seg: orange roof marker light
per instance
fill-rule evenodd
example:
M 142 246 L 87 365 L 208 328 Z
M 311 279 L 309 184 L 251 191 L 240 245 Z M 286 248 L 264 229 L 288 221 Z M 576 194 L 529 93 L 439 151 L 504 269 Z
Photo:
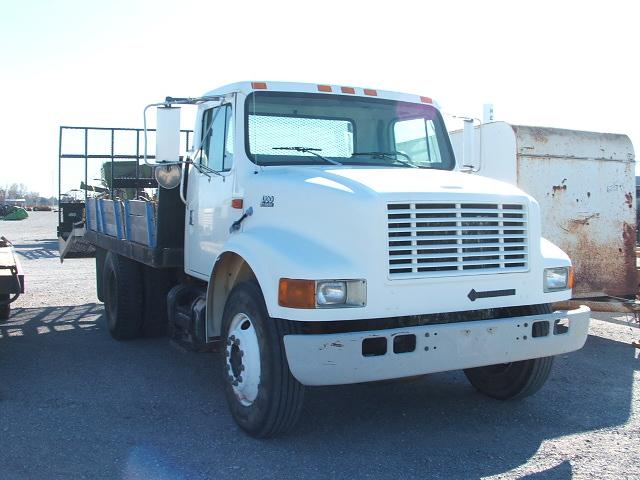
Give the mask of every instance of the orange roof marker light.
M 332 87 L 329 85 L 317 85 L 318 91 L 322 92 L 326 92 L 331 93 L 332 91 Z
M 267 83 L 265 82 L 252 82 L 251 85 L 253 89 L 267 89 Z
M 365 87 L 364 92 L 364 94 L 370 96 L 377 96 L 377 91 L 374 89 L 366 89 Z
M 355 88 L 351 87 L 347 87 L 343 86 L 342 88 L 341 86 L 341 92 L 347 94 L 355 94 Z
M 420 99 L 422 103 L 427 103 L 432 104 L 433 102 L 432 98 L 424 96 L 421 96 Z

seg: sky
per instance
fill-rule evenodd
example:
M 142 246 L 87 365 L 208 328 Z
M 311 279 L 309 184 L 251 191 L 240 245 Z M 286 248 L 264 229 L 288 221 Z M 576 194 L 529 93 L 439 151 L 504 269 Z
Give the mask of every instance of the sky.
M 20 182 L 45 196 L 57 194 L 58 128 L 62 125 L 141 127 L 143 106 L 171 96 L 196 96 L 225 84 L 241 80 L 282 80 L 366 87 L 413 93 L 435 98 L 445 113 L 481 117 L 484 103 L 493 103 L 496 119 L 519 124 L 628 134 L 638 151 L 640 144 L 640 84 L 639 77 L 640 41 L 637 34 L 640 9 L 635 2 L 507 1 L 331 1 L 174 1 L 0 0 L 0 87 L 3 111 L 0 120 L 0 185 Z

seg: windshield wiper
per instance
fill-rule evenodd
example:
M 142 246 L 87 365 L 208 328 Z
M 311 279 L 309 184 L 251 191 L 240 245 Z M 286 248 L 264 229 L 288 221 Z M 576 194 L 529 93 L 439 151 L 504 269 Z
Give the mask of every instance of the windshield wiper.
M 411 158 L 406 154 L 402 152 L 398 151 L 393 151 L 391 152 L 353 152 L 351 156 L 369 156 L 373 158 L 384 159 L 389 159 L 398 163 L 408 166 L 412 168 L 424 168 L 424 167 L 411 163 Z M 399 155 L 404 156 L 408 161 L 401 160 L 396 157 Z
M 315 152 L 323 151 L 319 148 L 306 147 L 296 146 L 292 146 L 290 147 L 272 147 L 273 150 L 286 150 L 295 151 L 303 153 L 309 153 L 323 160 L 328 163 L 335 165 L 341 166 L 344 165 L 332 159 L 323 156 Z

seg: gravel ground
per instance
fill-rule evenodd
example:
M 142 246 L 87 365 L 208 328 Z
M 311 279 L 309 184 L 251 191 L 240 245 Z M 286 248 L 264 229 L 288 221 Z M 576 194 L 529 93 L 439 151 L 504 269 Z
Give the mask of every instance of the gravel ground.
M 26 271 L 28 292 L 16 302 L 11 320 L 0 325 L 0 478 L 124 478 L 128 479 L 219 478 L 516 478 L 541 479 L 590 478 L 640 478 L 640 358 L 629 342 L 640 337 L 640 330 L 625 323 L 629 320 L 621 314 L 594 314 L 589 338 L 583 350 L 557 358 L 550 380 L 538 394 L 519 402 L 498 402 L 476 394 L 460 371 L 437 374 L 411 381 L 309 389 L 303 417 L 295 431 L 283 438 L 259 441 L 246 436 L 236 427 L 227 410 L 217 372 L 221 368 L 216 354 L 186 353 L 171 346 L 166 338 L 120 343 L 109 338 L 102 316 L 103 308 L 94 295 L 94 259 L 72 259 L 60 265 L 55 237 L 56 213 L 34 212 L 23 222 L 0 222 L 0 233 L 13 241 Z

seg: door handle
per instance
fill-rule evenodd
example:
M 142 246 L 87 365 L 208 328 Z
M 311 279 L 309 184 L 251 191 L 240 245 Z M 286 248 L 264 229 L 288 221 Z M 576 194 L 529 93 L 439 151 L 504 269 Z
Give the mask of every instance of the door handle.
M 193 215 L 194 211 L 193 210 L 189 210 L 189 225 L 193 225 L 194 224 L 193 221 Z

